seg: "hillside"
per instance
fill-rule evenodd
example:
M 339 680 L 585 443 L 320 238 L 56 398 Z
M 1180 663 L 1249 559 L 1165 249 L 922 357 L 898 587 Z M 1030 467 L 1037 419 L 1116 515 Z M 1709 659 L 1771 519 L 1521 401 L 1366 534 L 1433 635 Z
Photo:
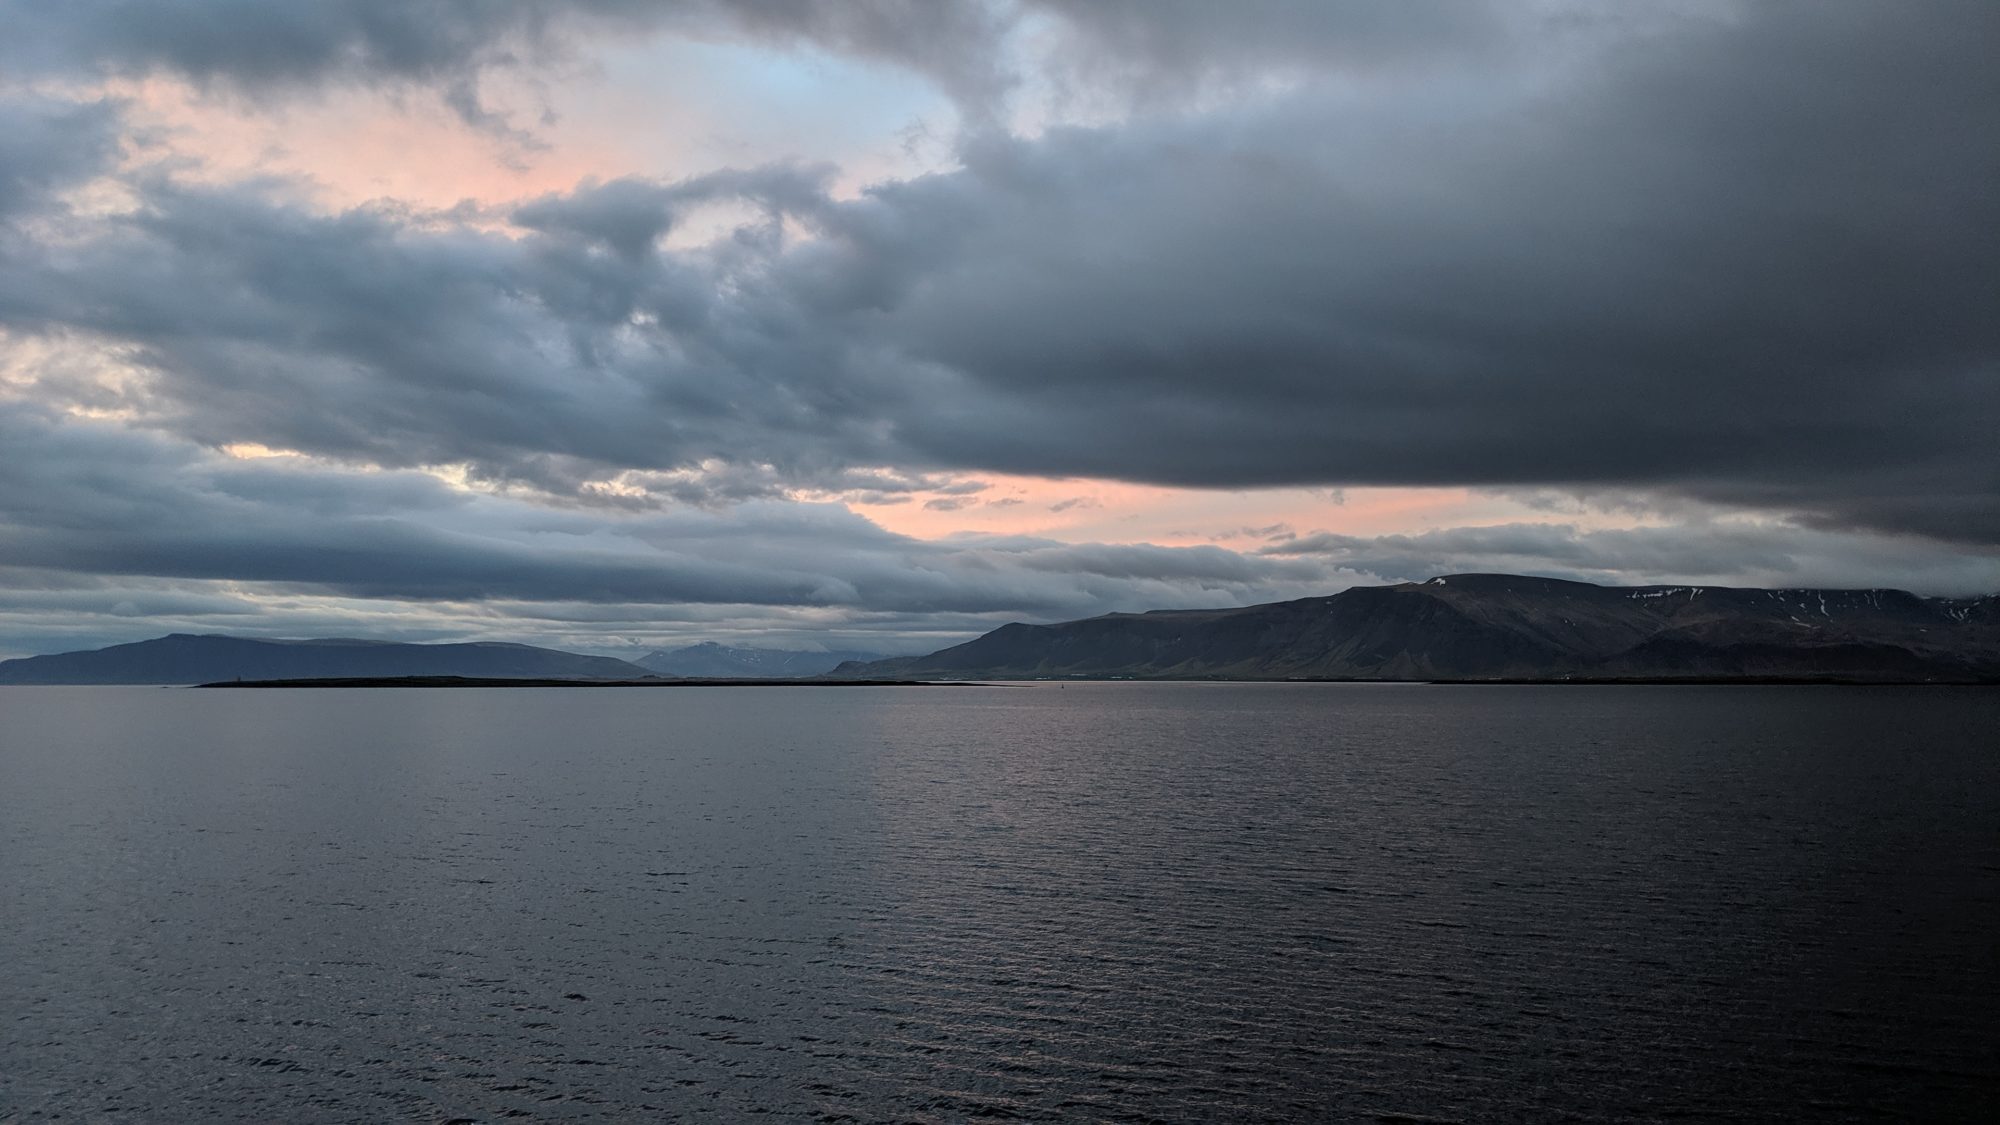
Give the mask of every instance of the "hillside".
M 625 661 L 508 643 L 412 644 L 340 639 L 312 640 L 267 640 L 214 635 L 174 634 L 156 639 L 93 650 L 0 661 L 0 684 L 184 684 L 240 679 L 292 679 L 326 677 L 446 676 L 590 678 L 640 678 L 649 673 Z
M 843 665 L 839 675 L 957 678 L 1111 677 L 1257 679 L 1832 679 L 1891 682 L 2000 680 L 2000 596 L 1940 600 L 1893 590 L 1752 589 L 1687 586 L 1617 587 L 1510 575 L 1468 574 L 1235 609 L 1116 614 L 1053 625 L 1013 624 L 928 656 Z

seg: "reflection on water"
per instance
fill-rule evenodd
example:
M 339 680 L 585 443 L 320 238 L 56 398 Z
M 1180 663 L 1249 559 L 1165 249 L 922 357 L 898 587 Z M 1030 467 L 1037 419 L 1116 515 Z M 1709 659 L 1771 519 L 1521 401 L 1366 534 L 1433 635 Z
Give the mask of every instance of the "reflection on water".
M 845 1120 L 1433 1118 L 1483 1120 L 1970 1118 L 2000 1105 L 2000 760 L 2000 691 L 1076 684 L 979 689 L 201 693 L 152 689 L 4 689 L 0 711 L 0 1116 L 158 1119 L 629 1118 L 646 1114 Z

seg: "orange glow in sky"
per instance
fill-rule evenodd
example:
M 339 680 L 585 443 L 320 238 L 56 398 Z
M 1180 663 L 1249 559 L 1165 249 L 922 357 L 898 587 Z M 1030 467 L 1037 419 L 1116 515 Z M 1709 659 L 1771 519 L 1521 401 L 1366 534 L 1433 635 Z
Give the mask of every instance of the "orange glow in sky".
M 688 97 L 687 84 L 708 77 L 724 82 L 741 67 L 724 46 L 687 45 L 679 74 L 654 66 L 637 82 L 615 55 L 604 73 L 582 76 L 557 107 L 537 88 L 492 78 L 481 92 L 495 111 L 533 128 L 531 143 L 471 128 L 435 96 L 421 92 L 337 90 L 250 108 L 236 95 L 206 92 L 170 77 L 120 81 L 104 88 L 159 137 L 132 154 L 140 162 L 169 154 L 198 161 L 179 174 L 218 183 L 273 176 L 300 186 L 312 205 L 334 210 L 382 200 L 440 210 L 468 201 L 499 213 L 512 201 L 571 189 L 584 180 L 634 174 L 672 180 L 738 158 L 751 163 L 768 155 L 719 135 L 712 100 Z M 1460 488 L 1276 488 L 1216 491 L 1083 479 L 989 475 L 976 477 L 988 487 L 975 493 L 920 492 L 894 503 L 850 501 L 852 509 L 892 532 L 926 540 L 966 534 L 1028 536 L 1070 542 L 1144 543 L 1253 549 L 1280 537 L 1328 531 L 1359 536 L 1418 531 L 1428 528 L 1549 518 L 1514 502 Z M 763 104 L 730 124 L 778 149 L 797 148 L 817 127 L 784 76 L 766 73 Z M 898 153 L 863 145 L 842 154 L 843 184 L 918 171 L 924 155 L 908 144 Z
M 231 96 L 205 94 L 178 80 L 155 78 L 114 83 L 108 92 L 130 100 L 133 117 L 159 130 L 165 147 L 178 155 L 195 155 L 202 163 L 194 178 L 227 183 L 260 176 L 307 180 L 314 203 L 335 211 L 386 198 L 422 208 L 446 208 L 468 199 L 489 203 L 569 189 L 580 179 L 618 167 L 619 154 L 574 141 L 540 150 L 516 152 L 508 141 L 471 130 L 444 106 L 419 94 L 393 99 L 363 91 L 337 91 L 247 114 Z
M 851 504 L 855 510 L 890 531 L 933 540 L 963 533 L 1034 536 L 1069 542 L 1150 543 L 1178 546 L 1210 544 L 1236 549 L 1254 547 L 1286 532 L 1301 536 L 1323 531 L 1362 536 L 1549 517 L 1513 502 L 1461 488 L 1363 488 L 1342 490 L 1278 488 L 1231 491 L 1200 490 L 1087 479 L 1058 480 L 985 474 L 986 490 L 970 495 L 920 493 L 904 504 Z

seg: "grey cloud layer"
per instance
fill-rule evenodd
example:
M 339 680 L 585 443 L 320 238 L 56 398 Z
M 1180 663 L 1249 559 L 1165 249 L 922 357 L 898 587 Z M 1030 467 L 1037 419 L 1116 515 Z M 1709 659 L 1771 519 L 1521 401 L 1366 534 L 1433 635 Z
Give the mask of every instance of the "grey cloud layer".
M 559 491 L 618 468 L 674 470 L 711 460 L 772 465 L 800 482 L 856 463 L 1098 476 L 1192 485 L 1458 483 L 1650 486 L 1798 511 L 1825 521 L 2000 543 L 2000 378 L 1999 69 L 1988 65 L 2000 8 L 1943 1 L 1918 5 L 1769 5 L 1620 41 L 1484 103 L 1444 100 L 1382 80 L 1412 103 L 1356 105 L 1324 90 L 1120 126 L 968 140 L 963 170 L 830 199 L 821 168 L 721 172 L 676 185 L 618 180 L 520 206 L 521 241 L 383 209 L 325 217 L 259 194 L 141 179 L 142 210 L 10 263 L 0 318 L 20 331 L 84 334 L 128 348 L 156 375 L 147 409 L 200 441 L 253 440 L 392 465 L 455 461 Z M 701 251 L 658 250 L 680 207 L 740 197 L 771 218 Z M 782 216 L 814 236 L 786 238 Z
M 329 216 L 275 185 L 215 185 L 120 161 L 117 105 L 0 88 L 0 331 L 25 348 L 10 363 L 0 567 L 197 582 L 294 583 L 351 597 L 731 604 L 1037 616 L 1280 596 L 1348 573 L 1420 578 L 1424 555 L 1613 576 L 1924 574 L 1940 588 L 1976 579 L 2000 537 L 2000 104 L 2000 7 L 1980 0 L 1684 6 L 1632 18 L 1604 4 L 1540 25 L 1509 5 L 1254 4 L 1223 20 L 1209 4 L 693 4 L 1 3 L 8 71 L 46 78 L 167 71 L 262 98 L 352 81 L 424 84 L 463 95 L 487 68 L 589 47 L 592 35 L 646 29 L 814 46 L 929 73 L 966 109 L 960 169 L 835 196 L 837 169 L 784 165 L 592 183 L 495 212 L 420 213 L 389 203 Z M 1698 527 L 1620 539 L 1555 528 L 1528 544 L 1312 539 L 1261 556 L 1043 544 L 921 545 L 819 508 L 775 502 L 790 488 L 867 492 L 886 501 L 981 470 L 1206 486 L 1420 484 L 1646 490 L 1795 516 L 1763 539 Z M 1169 109 L 1019 137 L 999 126 L 1008 92 L 1052 75 Z M 469 499 L 419 475 L 339 473 L 332 465 L 451 466 L 540 497 Z M 693 208 L 744 203 L 760 217 L 707 247 L 670 240 Z M 253 441 L 324 459 L 314 472 L 226 465 L 195 448 Z M 1962 554 L 1863 548 L 1850 528 L 1959 541 Z M 107 216 L 62 193 L 105 176 L 137 207 Z M 1023 62 L 1022 28 L 1053 27 L 1052 55 Z M 129 417 L 129 429 L 62 420 L 74 406 Z M 731 523 L 685 502 L 756 512 Z
M 798 644 L 831 630 L 845 642 L 886 651 L 931 650 L 1010 620 L 1060 620 L 1116 611 L 1242 604 L 1317 594 L 1358 582 L 1416 580 L 1460 570 L 1510 570 L 1602 581 L 1692 580 L 1733 584 L 1911 586 L 1928 593 L 1968 593 L 2000 587 L 2000 552 L 1941 552 L 1909 538 L 1861 536 L 1776 524 L 1706 523 L 1612 531 L 1545 525 L 1447 529 L 1415 536 L 1355 537 L 1318 532 L 1274 542 L 1260 552 L 1063 542 L 987 536 L 924 543 L 888 533 L 837 505 L 752 501 L 723 510 L 607 511 L 553 509 L 527 500 L 458 491 L 423 473 L 361 473 L 287 458 L 233 461 L 178 440 L 111 422 L 81 422 L 15 403 L 0 411 L 0 654 L 88 647 L 176 629 L 289 635 L 361 633 L 417 639 L 491 636 L 614 651 L 621 645 L 769 632 Z
M 856 0 L 830 5 L 808 0 L 291 0 L 0 0 L 0 73 L 54 77 L 176 75 L 198 84 L 259 100 L 308 93 L 329 84 L 389 84 L 432 89 L 469 124 L 533 146 L 533 135 L 481 101 L 480 81 L 489 71 L 531 68 L 562 60 L 594 40 L 658 32 L 816 48 L 904 66 L 933 79 L 974 116 L 984 116 L 1014 82 L 998 62 L 998 47 L 1014 14 L 1009 6 L 917 0 Z
M 835 505 L 754 501 L 720 512 L 687 509 L 625 514 L 566 509 L 452 490 L 431 476 L 413 473 L 356 473 L 282 460 L 233 461 L 121 425 L 60 420 L 36 408 L 0 408 L 0 441 L 10 454 L 0 465 L 0 566 L 62 573 L 179 578 L 307 587 L 348 597 L 438 601 L 682 603 L 843 608 L 885 613 L 1072 615 L 1162 604 L 1240 603 L 1267 589 L 1305 590 L 1327 578 L 1327 568 L 1309 561 L 1252 558 L 1210 548 L 1078 547 L 1040 540 L 998 539 L 930 544 L 893 535 Z
M 0 101 L 0 221 L 15 213 L 39 208 L 49 195 L 97 174 L 116 151 L 116 113 L 110 104 L 27 97 Z
M 1941 552 L 1921 540 L 1895 536 L 1860 537 L 1790 525 L 1698 520 L 1672 525 L 1586 530 L 1573 525 L 1538 523 L 1440 529 L 1421 533 L 1366 536 L 1319 533 L 1272 543 L 1257 553 L 1265 557 L 1317 558 L 1350 570 L 1413 580 L 1456 572 L 1522 572 L 1612 585 L 1682 582 L 1740 586 L 1866 588 L 1910 586 L 1927 593 L 1958 595 L 1986 593 L 2000 585 L 2000 552 Z
M 1050 66 L 1140 86 L 1154 94 L 1219 75 L 1253 74 L 1274 64 L 1356 63 L 1478 48 L 1503 29 L 1498 6 L 1479 0 L 1407 0 L 1391 6 L 1363 0 L 1241 0 L 1225 8 L 1195 0 L 877 0 L 450 0 L 318 0 L 282 3 L 245 0 L 0 0 L 0 21 L 10 32 L 0 43 L 0 66 L 12 74 L 140 76 L 167 73 L 257 97 L 310 91 L 325 84 L 385 81 L 434 86 L 475 125 L 489 113 L 476 99 L 482 71 L 547 62 L 583 50 L 593 39 L 663 31 L 705 38 L 740 38 L 780 46 L 806 46 L 909 68 L 934 80 L 978 123 L 987 124 L 1028 70 Z M 1032 37 L 1059 40 L 1049 59 L 1023 59 L 1011 42 L 1029 24 Z

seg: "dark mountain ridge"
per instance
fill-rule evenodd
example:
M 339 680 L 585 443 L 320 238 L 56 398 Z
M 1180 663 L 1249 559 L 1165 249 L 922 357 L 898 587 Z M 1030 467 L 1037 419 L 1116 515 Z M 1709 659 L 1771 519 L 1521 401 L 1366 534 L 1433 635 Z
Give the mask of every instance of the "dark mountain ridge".
M 1265 679 L 1473 680 L 1500 679 L 1834 679 L 1889 682 L 2000 680 L 2000 597 L 1924 598 L 1899 590 L 1752 589 L 1706 586 L 1605 587 L 1562 580 L 1497 574 L 1467 574 L 1234 609 L 1117 614 L 1052 625 L 1010 624 L 964 644 L 924 656 L 841 666 L 838 675 L 962 678 L 1091 677 Z
M 294 679 L 332 677 L 453 676 L 637 679 L 649 672 L 626 661 L 509 643 L 410 644 L 352 639 L 272 640 L 215 635 L 172 634 L 164 637 L 95 650 L 29 657 L 0 662 L 0 684 L 185 684 L 240 679 Z

